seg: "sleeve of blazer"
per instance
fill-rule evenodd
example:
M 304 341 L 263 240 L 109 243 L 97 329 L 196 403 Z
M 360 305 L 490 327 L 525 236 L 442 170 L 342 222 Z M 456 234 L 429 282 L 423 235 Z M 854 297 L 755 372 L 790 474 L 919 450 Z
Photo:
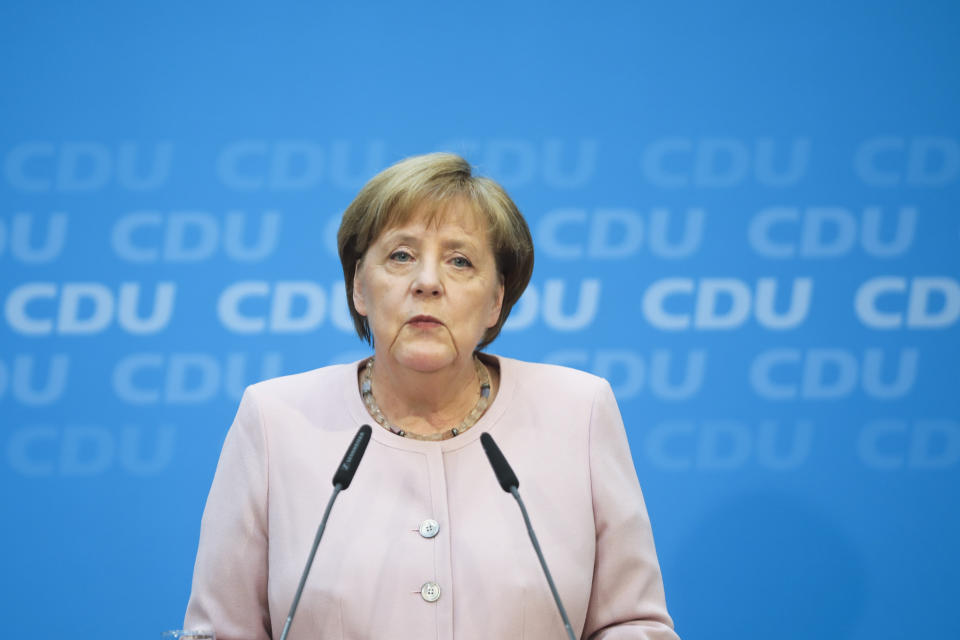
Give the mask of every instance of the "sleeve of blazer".
M 662 580 L 653 540 L 651 527 L 630 452 L 621 416 L 610 385 L 605 380 L 594 399 L 590 425 L 590 469 L 596 531 L 596 555 L 592 589 L 582 637 L 594 640 L 677 640 L 672 621 L 667 611 Z
M 204 511 L 191 592 L 184 623 L 186 629 L 214 630 L 218 640 L 269 640 L 271 626 L 267 598 L 267 503 L 268 461 L 265 434 L 254 391 L 248 387 L 243 396 L 236 417 L 227 434 Z

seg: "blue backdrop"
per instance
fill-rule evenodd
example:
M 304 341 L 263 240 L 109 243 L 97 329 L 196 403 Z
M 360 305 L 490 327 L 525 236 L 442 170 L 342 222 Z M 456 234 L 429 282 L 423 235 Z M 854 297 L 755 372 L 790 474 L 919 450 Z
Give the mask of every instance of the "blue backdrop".
M 404 156 L 436 150 L 457 151 L 509 189 L 530 223 L 538 251 L 533 283 L 492 351 L 524 359 L 560 362 L 606 376 L 617 393 L 652 518 L 671 611 L 684 639 L 960 638 L 959 590 L 960 346 L 960 90 L 957 80 L 959 12 L 956 2 L 801 3 L 490 3 L 468 7 L 402 3 L 7 3 L 0 10 L 0 443 L 4 632 L 12 638 L 151 638 L 180 624 L 187 597 L 202 508 L 222 442 L 244 384 L 365 354 L 350 327 L 333 240 L 340 213 L 369 176 Z

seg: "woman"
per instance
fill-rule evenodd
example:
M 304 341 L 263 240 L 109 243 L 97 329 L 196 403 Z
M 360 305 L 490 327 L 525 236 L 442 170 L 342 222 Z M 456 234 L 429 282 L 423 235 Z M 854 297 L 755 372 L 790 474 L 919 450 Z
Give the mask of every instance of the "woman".
M 290 638 L 410 639 L 532 639 L 564 637 L 562 624 L 514 501 L 503 494 L 480 446 L 479 435 L 490 431 L 514 467 L 546 557 L 575 632 L 585 638 L 674 638 L 649 524 L 616 402 L 606 381 L 586 373 L 479 353 L 495 338 L 532 274 L 533 248 L 528 227 L 508 195 L 492 181 L 474 176 L 464 159 L 447 153 L 407 158 L 372 178 L 345 212 L 338 237 L 349 305 L 358 333 L 375 347 L 372 359 L 261 382 L 247 389 L 225 443 L 205 510 L 186 628 L 213 628 L 219 640 L 278 638 L 326 500 L 331 474 L 360 423 L 378 423 L 353 483 L 334 508 L 291 629 Z

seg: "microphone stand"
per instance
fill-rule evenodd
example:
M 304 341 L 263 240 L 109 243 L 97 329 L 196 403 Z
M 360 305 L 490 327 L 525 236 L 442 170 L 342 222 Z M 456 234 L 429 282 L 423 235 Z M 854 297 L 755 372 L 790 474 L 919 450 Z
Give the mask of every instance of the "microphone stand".
M 518 491 L 519 481 L 497 445 L 490 434 L 486 432 L 481 435 L 481 444 L 502 489 L 506 492 L 511 493 L 518 503 L 530 538 L 558 609 L 566 632 L 570 640 L 576 640 L 566 612 L 548 568 L 530 521 L 528 513 Z
M 525 506 L 520 496 L 516 486 L 510 486 L 510 492 L 516 500 L 519 506 L 530 538 L 540 563 L 545 575 L 553 597 L 555 601 L 562 619 L 564 627 L 570 640 L 576 640 L 572 628 L 556 587 L 548 568 L 532 526 Z
M 286 640 L 317 550 L 328 520 L 333 505 L 340 492 L 349 487 L 361 459 L 370 440 L 372 431 L 370 425 L 362 425 L 354 437 L 334 475 L 333 480 L 334 489 L 327 504 L 321 521 L 319 525 L 295 595 L 279 640 Z
M 343 488 L 338 482 L 334 488 L 317 531 L 295 595 L 281 634 L 280 640 L 286 640 L 293 618 L 297 608 L 310 570 L 334 502 Z

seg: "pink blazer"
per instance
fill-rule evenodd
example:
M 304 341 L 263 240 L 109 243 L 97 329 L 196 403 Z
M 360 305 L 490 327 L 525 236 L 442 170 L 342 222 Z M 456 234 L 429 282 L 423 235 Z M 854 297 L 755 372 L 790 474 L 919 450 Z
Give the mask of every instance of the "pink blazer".
M 219 640 L 278 639 L 330 491 L 332 474 L 359 425 L 370 422 L 374 434 L 351 486 L 335 504 L 289 636 L 295 639 L 520 640 L 566 637 L 515 500 L 500 488 L 479 443 L 480 434 L 489 430 L 516 472 L 537 535 L 576 634 L 583 638 L 677 639 L 668 613 L 650 526 L 616 401 L 606 380 L 579 371 L 499 357 L 501 383 L 497 397 L 481 420 L 466 433 L 439 443 L 405 439 L 377 426 L 366 412 L 357 387 L 357 363 L 328 367 L 263 382 L 247 388 L 224 445 L 204 514 L 185 628 L 213 628 Z

